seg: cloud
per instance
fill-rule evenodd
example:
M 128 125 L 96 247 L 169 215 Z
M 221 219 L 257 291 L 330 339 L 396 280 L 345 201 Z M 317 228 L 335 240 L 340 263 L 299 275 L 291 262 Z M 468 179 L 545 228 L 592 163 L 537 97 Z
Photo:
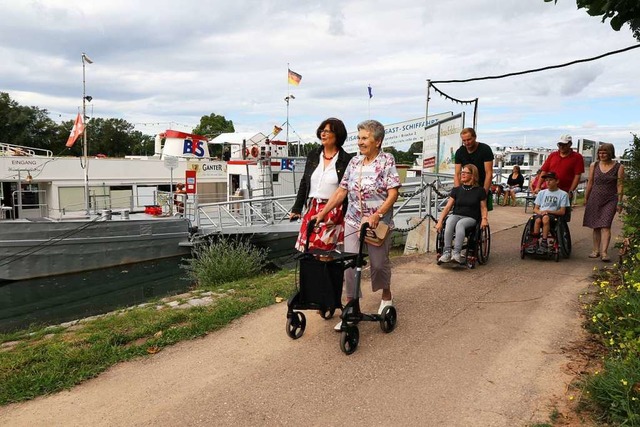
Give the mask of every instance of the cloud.
M 389 123 L 416 118 L 425 113 L 426 80 L 453 79 L 496 75 L 556 64 L 596 55 L 635 43 L 630 32 L 617 32 L 566 2 L 496 2 L 489 0 L 454 0 L 447 2 L 405 0 L 369 2 L 364 0 L 338 1 L 237 0 L 232 2 L 170 1 L 114 0 L 107 2 L 88 0 L 2 1 L 3 25 L 0 29 L 0 88 L 19 102 L 48 109 L 55 120 L 69 120 L 76 115 L 82 92 L 81 52 L 87 52 L 95 62 L 86 68 L 86 90 L 94 97 L 91 105 L 96 116 L 122 118 L 139 125 L 141 131 L 152 133 L 176 123 L 194 127 L 202 116 L 215 112 L 231 119 L 239 130 L 255 131 L 268 129 L 287 120 L 285 97 L 289 92 L 296 96 L 289 109 L 289 120 L 296 134 L 311 142 L 317 124 L 327 116 L 341 116 L 352 130 L 360 120 L 370 117 Z M 545 141 L 574 128 L 587 135 L 610 132 L 622 141 L 638 126 L 640 88 L 636 83 L 640 59 L 632 52 L 586 64 L 580 64 L 563 69 L 506 79 L 437 86 L 458 99 L 479 98 L 478 129 L 486 135 L 500 135 L 508 129 L 514 139 L 519 131 L 530 140 Z M 473 111 L 433 95 L 430 112 L 465 111 L 469 120 Z M 299 87 L 287 87 L 286 72 L 288 66 L 304 76 Z M 371 83 L 375 95 L 370 101 L 365 88 Z M 164 123 L 153 128 L 145 123 Z

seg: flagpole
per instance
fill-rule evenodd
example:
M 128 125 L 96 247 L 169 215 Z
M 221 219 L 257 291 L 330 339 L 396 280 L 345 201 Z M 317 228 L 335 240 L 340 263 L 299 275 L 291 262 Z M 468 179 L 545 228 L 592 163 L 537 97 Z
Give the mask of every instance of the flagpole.
M 289 73 L 290 65 L 291 64 L 287 63 L 287 95 L 285 99 L 286 101 L 286 125 L 287 123 L 286 131 L 286 135 L 287 151 L 289 148 L 289 110 L 290 90 Z
M 84 169 L 85 171 L 84 176 L 85 198 L 85 214 L 89 216 L 90 210 L 89 183 L 88 176 L 88 161 L 87 134 L 86 124 L 83 128 L 83 147 Z M 82 55 L 83 88 L 82 109 L 82 122 L 85 123 L 86 117 L 86 85 L 85 64 L 88 63 L 90 64 L 94 62 L 83 52 Z

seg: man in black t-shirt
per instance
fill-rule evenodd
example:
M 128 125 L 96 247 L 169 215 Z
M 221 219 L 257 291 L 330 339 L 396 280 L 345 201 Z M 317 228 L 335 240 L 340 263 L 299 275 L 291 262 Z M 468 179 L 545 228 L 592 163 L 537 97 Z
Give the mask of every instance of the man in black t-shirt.
M 484 188 L 486 193 L 489 194 L 493 172 L 493 164 L 494 156 L 490 146 L 476 140 L 476 131 L 472 128 L 464 128 L 460 134 L 463 145 L 455 152 L 455 165 L 454 186 L 460 186 L 460 172 L 463 165 L 468 164 L 474 164 L 478 169 L 480 186 Z

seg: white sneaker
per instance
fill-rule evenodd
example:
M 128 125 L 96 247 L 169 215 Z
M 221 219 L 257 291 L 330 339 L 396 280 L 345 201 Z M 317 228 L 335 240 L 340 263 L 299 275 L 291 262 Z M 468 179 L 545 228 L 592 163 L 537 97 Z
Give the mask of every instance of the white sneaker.
M 389 306 L 393 306 L 393 300 L 381 300 L 381 303 L 379 307 L 378 314 L 381 315 L 385 307 Z
M 334 327 L 334 330 L 339 332 L 340 330 L 341 332 L 342 321 L 338 322 Z
M 438 260 L 438 262 L 442 263 L 446 263 L 451 261 L 451 253 L 449 252 L 444 252 Z
M 462 261 L 461 254 L 458 252 L 454 252 L 452 255 L 452 260 L 458 263 L 462 263 Z

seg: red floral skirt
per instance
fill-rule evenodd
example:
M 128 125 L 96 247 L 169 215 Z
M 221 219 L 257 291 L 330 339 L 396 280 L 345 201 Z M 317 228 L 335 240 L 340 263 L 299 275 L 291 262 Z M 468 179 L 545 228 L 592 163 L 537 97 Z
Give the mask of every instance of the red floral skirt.
M 310 236 L 309 243 L 309 249 L 314 249 L 330 251 L 335 249 L 337 244 L 342 244 L 344 240 L 344 218 L 343 205 L 340 204 L 329 212 L 324 219 L 323 223 L 316 226 Z M 303 252 L 305 247 L 307 225 L 311 217 L 315 215 L 323 209 L 326 203 L 317 199 L 312 199 L 308 210 L 303 216 L 299 234 L 295 246 L 296 249 Z

